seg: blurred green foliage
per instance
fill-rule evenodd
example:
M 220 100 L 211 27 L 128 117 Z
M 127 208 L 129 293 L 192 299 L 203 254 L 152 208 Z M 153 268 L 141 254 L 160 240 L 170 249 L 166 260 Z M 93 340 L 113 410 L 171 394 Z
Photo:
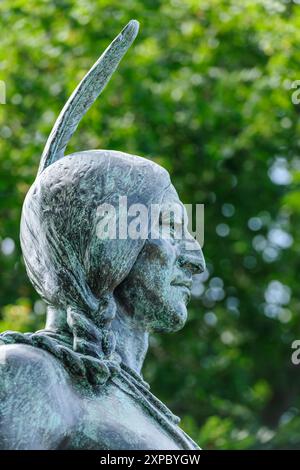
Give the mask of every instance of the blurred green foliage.
M 299 298 L 300 244 L 300 105 L 292 104 L 292 82 L 300 78 L 300 2 L 269 0 L 134 0 L 2 0 L 0 4 L 1 43 L 0 48 L 0 79 L 6 83 L 7 105 L 0 105 L 0 247 L 1 279 L 0 302 L 1 314 L 0 329 L 32 330 L 43 325 L 44 308 L 26 277 L 18 239 L 22 201 L 35 176 L 43 147 L 56 117 L 75 86 L 115 35 L 133 17 L 141 22 L 140 34 L 108 87 L 82 122 L 67 151 L 94 148 L 117 149 L 154 159 L 168 169 L 183 202 L 205 204 L 205 254 L 209 272 L 196 281 L 189 321 L 185 329 L 176 335 L 154 336 L 144 375 L 152 383 L 153 391 L 183 418 L 182 425 L 204 449 L 300 448 L 300 368 L 291 363 L 291 343 L 300 337 Z

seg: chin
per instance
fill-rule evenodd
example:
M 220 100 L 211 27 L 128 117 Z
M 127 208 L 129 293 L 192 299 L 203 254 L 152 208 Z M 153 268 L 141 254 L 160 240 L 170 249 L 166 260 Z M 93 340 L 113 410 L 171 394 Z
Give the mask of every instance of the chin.
M 166 309 L 165 319 L 164 317 L 161 321 L 156 322 L 151 328 L 153 332 L 160 333 L 171 333 L 176 332 L 182 329 L 186 322 L 188 314 L 186 306 L 184 302 L 180 302 L 176 307 Z

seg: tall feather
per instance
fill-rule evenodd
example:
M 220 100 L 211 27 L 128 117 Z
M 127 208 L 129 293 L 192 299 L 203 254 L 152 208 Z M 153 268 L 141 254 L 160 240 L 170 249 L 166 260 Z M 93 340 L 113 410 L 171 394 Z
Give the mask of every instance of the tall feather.
M 66 103 L 55 123 L 46 144 L 41 158 L 38 175 L 48 166 L 63 157 L 67 144 L 74 133 L 80 121 L 100 94 L 112 76 L 122 58 L 133 42 L 138 32 L 139 24 L 136 20 L 131 20 L 108 47 L 82 80 L 72 94 Z

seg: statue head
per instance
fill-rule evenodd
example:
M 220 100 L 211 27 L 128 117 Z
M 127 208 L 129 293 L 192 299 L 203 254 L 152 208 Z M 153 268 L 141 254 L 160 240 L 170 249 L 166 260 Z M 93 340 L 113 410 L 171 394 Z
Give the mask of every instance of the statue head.
M 187 315 L 186 307 L 191 293 L 192 275 L 204 269 L 204 261 L 199 243 L 187 233 L 186 213 L 166 170 L 152 161 L 136 156 L 114 151 L 98 150 L 85 151 L 64 156 L 64 151 L 81 118 L 98 96 L 137 34 L 138 24 L 132 20 L 104 53 L 79 85 L 63 109 L 50 135 L 43 154 L 38 175 L 27 195 L 24 203 L 21 222 L 21 244 L 28 275 L 34 286 L 48 305 L 48 325 L 68 330 L 72 334 L 74 351 L 98 359 L 113 360 L 115 341 L 110 326 L 117 309 L 124 315 L 130 315 L 147 331 L 175 332 L 184 325 Z M 126 198 L 126 208 L 144 206 L 144 221 L 148 222 L 146 230 L 140 228 L 139 236 L 121 236 L 120 221 L 124 215 L 120 206 L 120 198 Z M 103 208 L 113 208 L 115 220 L 106 219 L 106 224 L 112 223 L 113 235 L 100 233 L 104 215 Z M 158 223 L 154 237 L 150 230 L 153 225 L 153 206 L 156 210 Z M 168 225 L 167 236 L 162 236 L 163 225 Z M 176 233 L 179 226 L 181 235 L 178 239 Z M 173 211 L 174 206 L 182 211 Z M 165 213 L 171 216 L 164 220 Z M 127 219 L 126 230 L 131 219 Z

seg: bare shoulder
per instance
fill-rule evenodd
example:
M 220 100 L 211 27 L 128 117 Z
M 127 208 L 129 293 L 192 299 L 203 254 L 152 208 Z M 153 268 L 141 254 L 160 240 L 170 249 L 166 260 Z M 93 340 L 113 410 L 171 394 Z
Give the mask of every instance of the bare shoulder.
M 0 345 L 0 389 L 3 393 L 3 384 L 8 391 L 12 386 L 23 385 L 27 389 L 30 384 L 34 385 L 34 391 L 44 386 L 61 382 L 64 378 L 63 369 L 58 361 L 49 353 L 39 348 L 22 344 L 14 344 L 10 345 Z
M 68 385 L 67 376 L 59 362 L 49 353 L 38 348 L 22 344 L 0 345 L 0 449 L 15 449 L 46 448 L 58 445 L 60 439 L 62 439 L 72 421 L 72 415 L 69 404 L 71 391 Z

